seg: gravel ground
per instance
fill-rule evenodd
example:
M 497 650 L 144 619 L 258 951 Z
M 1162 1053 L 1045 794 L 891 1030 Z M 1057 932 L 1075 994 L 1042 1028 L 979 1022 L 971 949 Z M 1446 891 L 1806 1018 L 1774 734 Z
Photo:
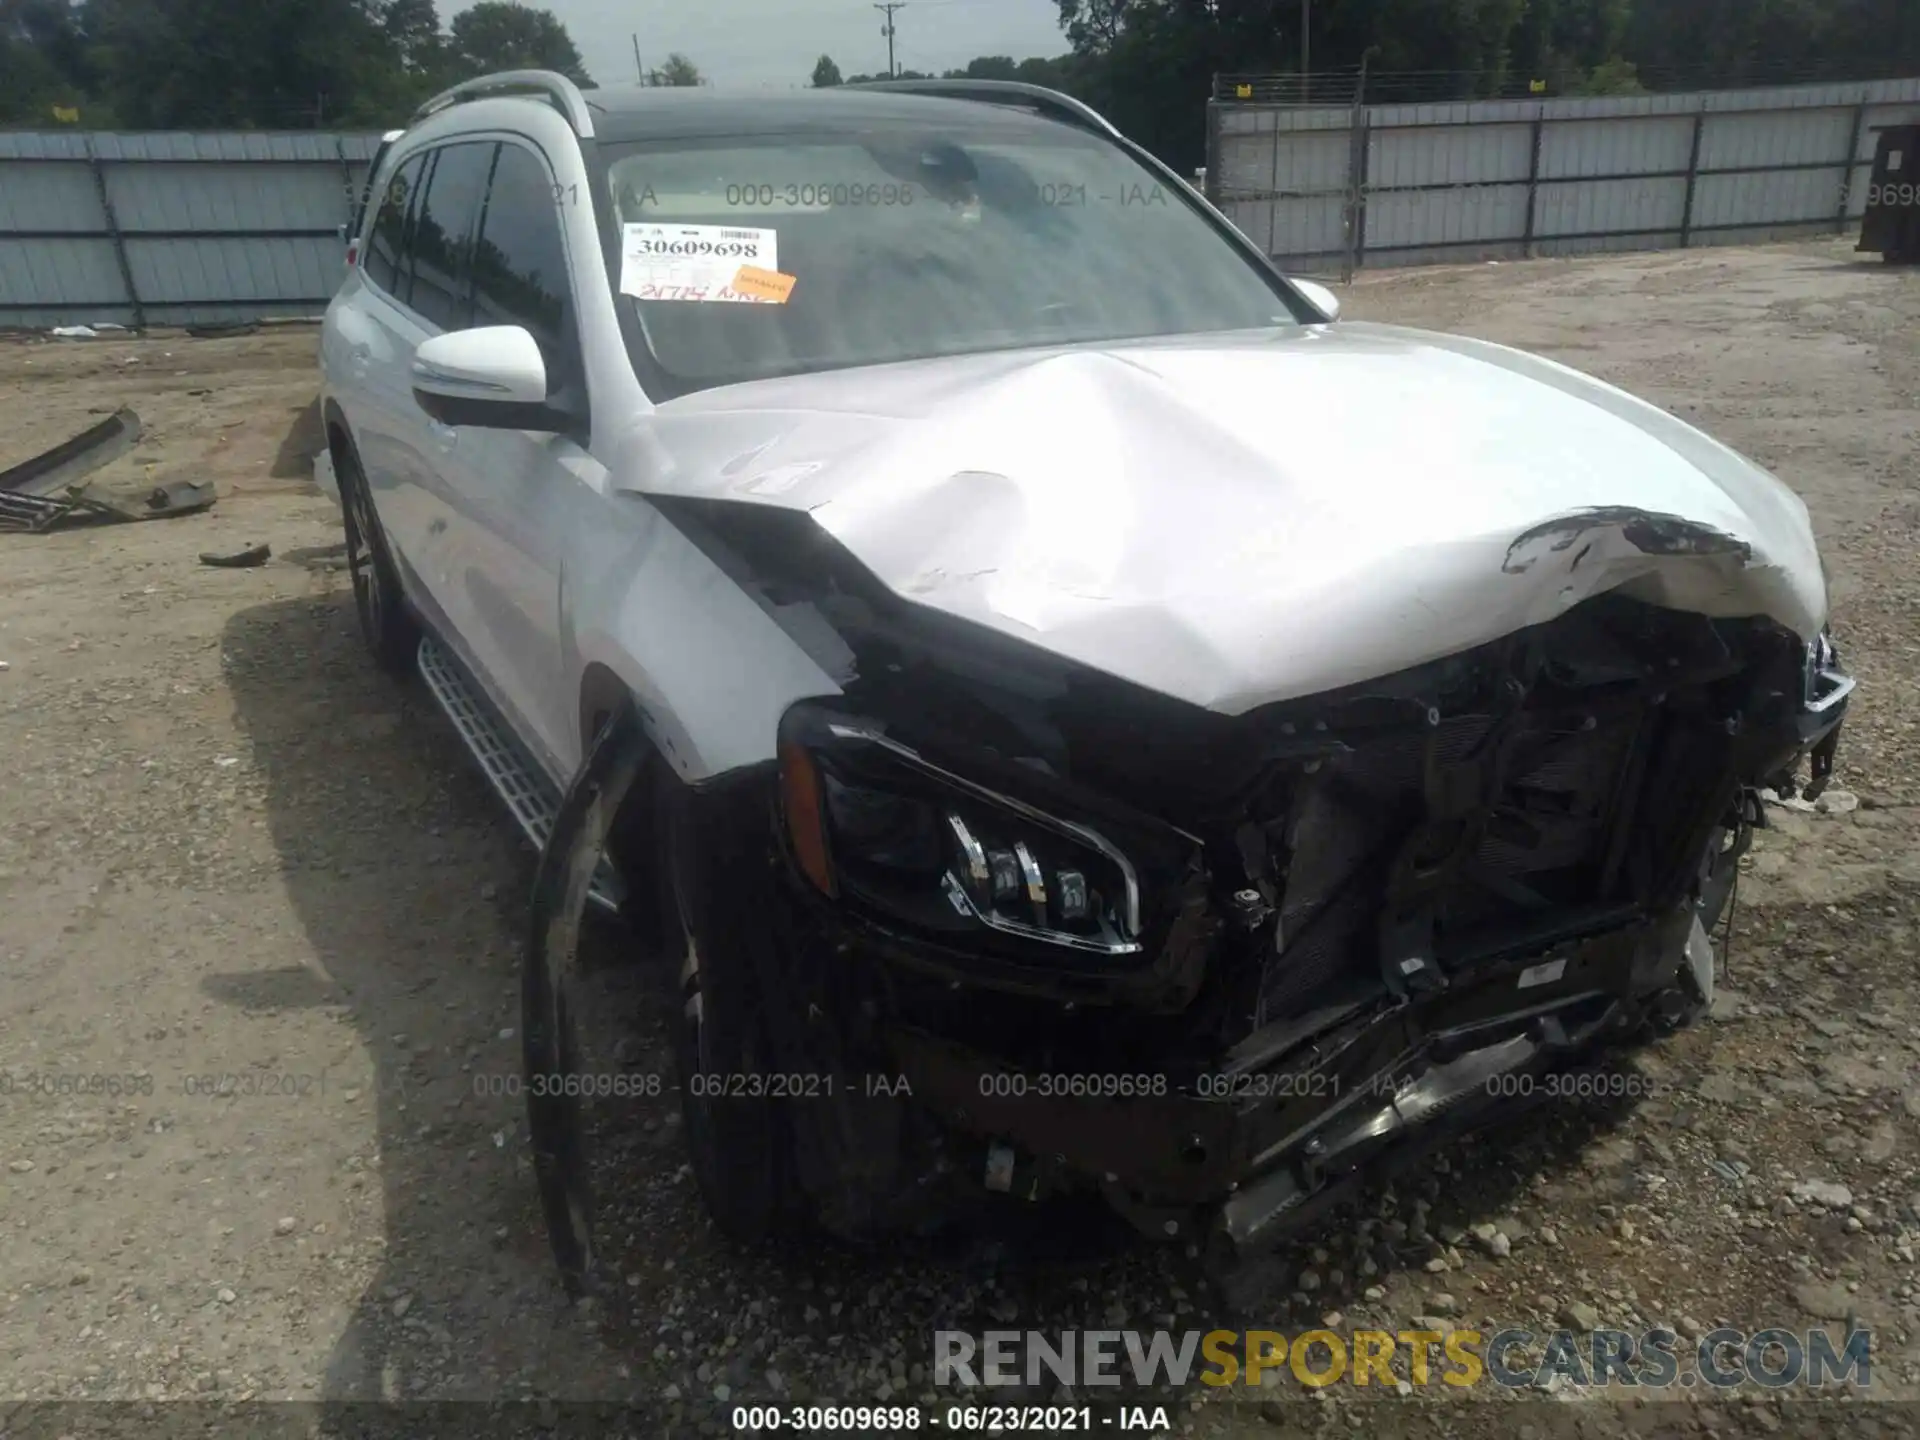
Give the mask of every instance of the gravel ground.
M 422 690 L 382 680 L 360 649 L 332 506 L 308 482 L 316 332 L 297 326 L 226 340 L 0 341 L 1 464 L 20 459 L 124 403 L 141 412 L 148 434 L 100 483 L 134 489 L 177 476 L 217 480 L 221 503 L 204 517 L 0 542 L 0 1401 L 176 1401 L 124 1416 L 221 1415 L 177 1402 L 527 1400 L 534 1424 L 564 1430 L 568 1401 L 630 1401 L 646 1417 L 633 1433 L 734 1434 L 734 1402 L 948 1403 L 929 1378 L 935 1329 L 1203 1328 L 1218 1319 L 1294 1332 L 1326 1316 L 1333 1328 L 1640 1328 L 1874 1326 L 1872 1390 L 1719 1401 L 1681 1387 L 1644 1406 L 1566 1380 L 1536 1393 L 1353 1390 L 1187 1391 L 1159 1398 L 1180 1434 L 1613 1432 L 1800 1433 L 1841 1416 L 1858 1433 L 1911 1434 L 1920 1390 L 1920 988 L 1911 976 L 1919 891 L 1920 277 L 1862 261 L 1838 243 L 1418 271 L 1366 279 L 1347 296 L 1350 315 L 1463 331 L 1540 350 L 1654 399 L 1779 471 L 1811 505 L 1833 579 L 1837 638 L 1860 680 L 1834 804 L 1808 813 L 1777 807 L 1748 864 L 1715 1017 L 1641 1059 L 1660 1094 L 1628 1105 L 1553 1104 L 1509 1133 L 1455 1148 L 1213 1293 L 1181 1250 L 1051 1233 L 944 1249 L 732 1251 L 704 1223 L 667 1094 L 599 1113 L 597 1175 L 614 1294 L 584 1309 L 565 1305 L 547 1260 L 517 1099 L 485 1093 L 519 1068 L 517 955 L 532 859 Z M 594 1045 L 641 1076 L 669 1071 L 649 974 L 599 969 Z M 262 540 L 276 553 L 257 571 L 203 568 L 196 554 Z

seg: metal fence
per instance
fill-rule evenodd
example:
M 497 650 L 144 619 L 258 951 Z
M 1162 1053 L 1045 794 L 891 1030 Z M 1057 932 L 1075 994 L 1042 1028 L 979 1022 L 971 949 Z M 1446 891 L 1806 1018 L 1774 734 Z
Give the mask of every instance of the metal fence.
M 1285 266 L 1310 273 L 1351 272 L 1364 265 L 1399 265 L 1780 239 L 1817 232 L 1842 233 L 1860 219 L 1879 126 L 1920 120 L 1920 78 L 1758 90 L 1566 99 L 1302 108 L 1219 99 L 1209 102 L 1207 194 L 1245 234 Z
M 1208 103 L 1208 193 L 1246 235 L 1291 269 L 1350 273 L 1359 267 L 1759 240 L 1845 229 L 1860 218 L 1878 125 L 1920 121 L 1920 78 L 1698 94 L 1398 105 L 1306 107 L 1217 99 Z M 0 132 L 0 326 L 207 324 L 319 313 L 336 289 L 343 258 L 339 235 L 379 138 L 369 133 L 129 133 Z
M 132 326 L 205 324 L 319 314 L 336 290 L 345 256 L 339 237 L 378 141 L 378 135 L 313 133 L 67 133 L 0 132 L 0 328 L 109 323 Z

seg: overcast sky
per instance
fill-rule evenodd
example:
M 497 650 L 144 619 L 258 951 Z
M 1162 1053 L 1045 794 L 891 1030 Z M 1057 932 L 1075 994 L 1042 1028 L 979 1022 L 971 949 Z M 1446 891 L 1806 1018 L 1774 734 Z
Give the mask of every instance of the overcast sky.
M 652 68 L 674 50 L 686 54 L 718 88 L 806 86 L 819 54 L 831 55 L 844 74 L 879 73 L 886 68 L 887 42 L 882 32 L 885 17 L 866 0 L 523 0 L 552 10 L 567 26 L 593 78 L 602 85 L 631 81 L 635 74 L 631 36 L 638 32 L 643 63 Z M 1057 0 L 912 0 L 894 16 L 899 67 L 934 72 L 961 66 L 976 56 L 1000 54 L 1017 59 L 1063 54 L 1070 48 L 1059 26 Z M 473 0 L 441 0 L 443 21 L 467 7 Z

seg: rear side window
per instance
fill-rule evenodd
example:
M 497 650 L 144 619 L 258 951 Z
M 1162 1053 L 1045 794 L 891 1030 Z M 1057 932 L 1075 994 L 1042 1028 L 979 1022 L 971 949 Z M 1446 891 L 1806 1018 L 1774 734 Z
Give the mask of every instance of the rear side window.
M 471 257 L 474 222 L 487 185 L 497 147 L 493 142 L 456 144 L 439 150 L 414 222 L 411 240 L 412 287 L 408 303 L 425 319 L 445 330 L 465 329 L 471 322 Z
M 563 380 L 573 370 L 573 314 L 566 251 L 558 216 L 553 180 L 544 163 L 519 145 L 501 146 L 473 259 L 474 289 L 474 325 L 519 325 L 529 330 L 540 344 L 550 375 Z
M 377 148 L 366 172 L 364 183 L 356 194 L 350 195 L 352 209 L 348 232 L 349 239 L 360 236 L 367 209 L 372 199 L 372 187 L 392 143 L 384 139 Z
M 398 295 L 396 280 L 400 273 L 400 261 L 405 252 L 407 228 L 425 157 L 415 156 L 404 162 L 388 183 L 372 228 L 364 265 L 369 279 L 383 290 Z

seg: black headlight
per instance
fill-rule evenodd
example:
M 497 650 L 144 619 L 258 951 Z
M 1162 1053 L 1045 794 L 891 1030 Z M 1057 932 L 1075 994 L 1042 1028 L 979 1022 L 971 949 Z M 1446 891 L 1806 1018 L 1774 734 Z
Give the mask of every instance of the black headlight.
M 978 780 L 932 762 L 875 724 L 807 705 L 790 710 L 781 735 L 782 790 L 789 841 L 796 863 L 818 889 L 940 938 L 998 936 L 1017 945 L 1045 946 L 1086 956 L 1125 957 L 1141 953 L 1151 918 L 1149 892 L 1189 862 L 1191 842 L 1176 832 L 1130 830 L 1013 794 L 1004 774 Z

